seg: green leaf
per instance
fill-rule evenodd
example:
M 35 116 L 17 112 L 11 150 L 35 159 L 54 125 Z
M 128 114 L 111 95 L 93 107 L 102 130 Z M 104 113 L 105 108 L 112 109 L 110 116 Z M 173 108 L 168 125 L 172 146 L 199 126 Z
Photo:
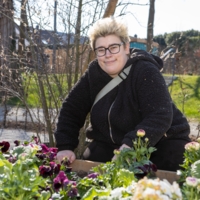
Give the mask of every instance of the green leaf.
M 128 170 L 124 169 L 120 169 L 118 173 L 117 174 L 117 179 L 120 180 L 121 185 L 116 185 L 116 187 L 121 187 L 121 186 L 125 187 L 129 186 L 132 182 L 132 181 L 136 181 L 137 179 L 135 177 L 134 173 Z
M 99 190 L 94 187 L 93 187 L 89 189 L 81 199 L 84 200 L 90 200 L 94 198 L 95 197 L 105 196 L 109 196 L 111 191 L 112 190 L 108 189 Z
M 191 167 L 191 172 L 192 176 L 193 176 L 200 179 L 200 160 L 199 160 L 195 162 L 194 162 Z
M 17 157 L 19 157 L 17 156 L 21 154 L 24 153 L 25 149 L 25 147 L 23 146 L 18 146 L 14 148 L 12 154 L 16 156 Z
M 149 147 L 148 152 L 150 153 L 152 153 L 157 150 L 156 149 L 155 147 Z
M 11 171 L 13 166 L 12 165 L 8 160 L 1 160 L 0 158 L 0 174 L 1 174 L 5 173 L 6 167 L 8 171 L 9 169 Z
M 51 195 L 50 191 L 42 191 L 41 194 L 42 200 L 48 200 L 51 196 Z

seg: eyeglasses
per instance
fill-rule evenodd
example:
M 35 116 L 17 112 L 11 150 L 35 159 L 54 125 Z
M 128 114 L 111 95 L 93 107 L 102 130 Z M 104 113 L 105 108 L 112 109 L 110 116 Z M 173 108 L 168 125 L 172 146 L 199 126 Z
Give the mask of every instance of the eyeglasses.
M 113 44 L 108 47 L 109 48 L 101 47 L 94 49 L 96 55 L 100 57 L 104 56 L 105 54 L 106 56 L 106 50 L 107 50 L 112 54 L 117 54 L 120 50 L 120 46 L 124 44 L 125 43 L 122 43 L 118 44 Z

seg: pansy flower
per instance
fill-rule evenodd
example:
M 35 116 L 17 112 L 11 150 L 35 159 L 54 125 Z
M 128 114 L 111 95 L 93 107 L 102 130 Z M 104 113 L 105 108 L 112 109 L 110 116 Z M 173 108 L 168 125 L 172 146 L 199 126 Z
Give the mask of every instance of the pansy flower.
M 15 140 L 14 142 L 15 146 L 19 146 L 20 145 L 20 141 L 19 140 Z
M 41 176 L 45 178 L 49 177 L 47 176 L 52 176 L 53 174 L 53 170 L 50 166 L 44 165 L 43 165 L 39 167 L 39 171 Z
M 77 188 L 76 187 L 72 185 L 72 186 L 68 193 L 68 196 L 72 198 L 77 196 L 78 192 Z
M 50 161 L 53 161 L 55 158 L 57 154 L 57 148 L 51 147 L 52 148 L 48 148 L 45 144 L 41 144 L 42 152 L 42 153 L 50 155 L 49 156 Z
M 51 168 L 52 169 L 54 174 L 58 174 L 60 171 L 60 169 L 61 165 L 54 162 L 51 162 L 49 163 Z
M 57 191 L 64 186 L 64 182 L 66 185 L 66 181 L 68 183 L 69 180 L 68 179 L 65 173 L 63 172 L 65 171 L 60 171 L 58 175 L 57 175 L 55 179 L 54 177 L 53 183 L 54 189 Z
M 7 152 L 10 146 L 10 143 L 6 141 L 2 141 L 1 143 L 0 141 L 0 148 L 2 153 L 3 153 Z
M 61 162 L 61 164 L 67 167 L 71 166 L 69 165 L 71 164 L 69 159 L 67 158 L 69 157 L 64 157 Z
M 90 174 L 86 176 L 89 178 L 94 179 L 98 177 L 100 175 L 97 173 L 90 173 Z

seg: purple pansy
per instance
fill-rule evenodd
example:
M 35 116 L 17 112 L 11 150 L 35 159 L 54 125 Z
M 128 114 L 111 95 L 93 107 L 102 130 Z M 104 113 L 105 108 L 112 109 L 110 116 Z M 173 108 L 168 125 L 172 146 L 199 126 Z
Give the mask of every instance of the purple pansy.
M 58 174 L 60 171 L 60 169 L 61 165 L 54 162 L 51 162 L 49 163 L 51 168 L 52 169 L 54 174 Z
M 0 148 L 2 153 L 3 153 L 7 152 L 10 146 L 10 143 L 6 141 L 2 141 L 1 143 L 0 141 Z
M 93 179 L 98 177 L 100 175 L 97 173 L 92 173 L 90 174 L 86 177 L 91 178 Z
M 19 146 L 20 145 L 20 141 L 19 140 L 15 140 L 14 142 L 15 146 Z
M 45 178 L 49 177 L 47 176 L 52 176 L 53 175 L 53 171 L 51 167 L 49 166 L 43 165 L 39 167 L 39 171 L 41 176 Z
M 77 196 L 78 192 L 77 188 L 75 186 L 71 186 L 73 187 L 69 190 L 68 195 L 68 196 L 72 198 Z
M 55 179 L 54 177 L 53 184 L 55 191 L 57 191 L 64 186 L 64 183 L 67 184 L 65 183 L 69 181 L 65 173 L 63 172 L 65 171 L 60 171 L 58 175 L 56 177 Z

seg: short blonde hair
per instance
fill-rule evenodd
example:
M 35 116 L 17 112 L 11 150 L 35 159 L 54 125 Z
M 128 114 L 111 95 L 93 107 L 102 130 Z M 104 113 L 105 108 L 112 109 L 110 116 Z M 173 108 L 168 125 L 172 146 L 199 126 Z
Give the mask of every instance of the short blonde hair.
M 90 45 L 93 50 L 95 49 L 95 44 L 96 40 L 100 37 L 104 37 L 112 34 L 118 36 L 124 44 L 125 44 L 129 43 L 130 39 L 129 35 L 128 34 L 128 28 L 126 25 L 120 18 L 109 17 L 107 18 L 103 18 L 94 23 L 92 27 L 89 30 L 88 34 L 90 41 Z

